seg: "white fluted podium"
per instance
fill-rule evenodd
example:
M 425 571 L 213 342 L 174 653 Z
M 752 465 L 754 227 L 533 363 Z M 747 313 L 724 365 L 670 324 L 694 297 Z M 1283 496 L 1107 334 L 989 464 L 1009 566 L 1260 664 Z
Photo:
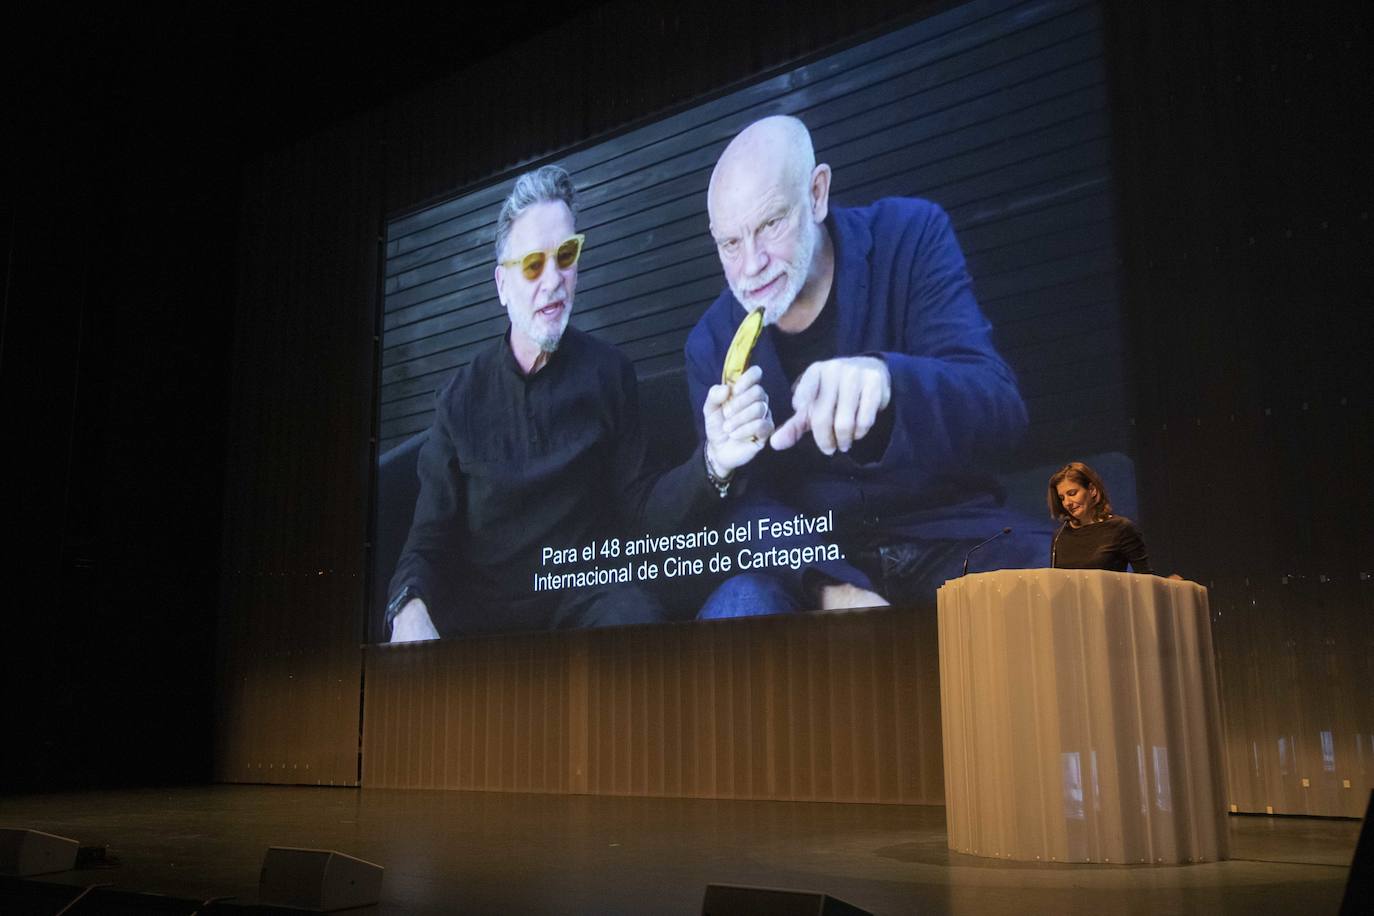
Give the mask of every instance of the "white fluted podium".
M 949 848 L 965 854 L 1029 861 L 1178 864 L 1227 858 L 1227 840 L 1220 716 L 1206 589 L 1192 582 L 1103 570 L 1002 570 L 949 581 L 937 593 L 942 721 Z

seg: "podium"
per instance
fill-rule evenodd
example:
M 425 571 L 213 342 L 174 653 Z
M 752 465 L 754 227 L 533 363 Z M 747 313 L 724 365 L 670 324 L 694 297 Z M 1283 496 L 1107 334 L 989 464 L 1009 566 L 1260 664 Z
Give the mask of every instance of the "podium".
M 948 846 L 961 853 L 1020 861 L 1176 864 L 1226 859 L 1227 839 L 1220 713 L 1206 589 L 1192 582 L 1098 570 L 1042 569 L 975 574 L 947 582 L 938 592 L 938 629 Z

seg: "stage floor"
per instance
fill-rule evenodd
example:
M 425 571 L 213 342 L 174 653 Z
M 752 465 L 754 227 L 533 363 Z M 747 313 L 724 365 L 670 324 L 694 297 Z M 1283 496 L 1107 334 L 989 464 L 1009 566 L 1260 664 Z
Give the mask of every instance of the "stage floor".
M 473 792 L 246 786 L 207 787 L 0 797 L 0 826 L 28 827 L 74 838 L 84 845 L 107 844 L 114 867 L 67 872 L 40 880 L 208 898 L 229 895 L 255 901 L 259 868 L 267 846 L 278 845 L 334 849 L 386 866 L 381 905 L 351 913 L 408 914 L 698 914 L 707 883 L 732 883 L 822 891 L 878 914 L 1228 914 L 1335 913 L 1361 825 L 1351 820 L 1244 817 L 1229 818 L 1233 860 L 1184 867 L 1023 865 L 959 855 L 947 850 L 942 807 L 531 795 Z

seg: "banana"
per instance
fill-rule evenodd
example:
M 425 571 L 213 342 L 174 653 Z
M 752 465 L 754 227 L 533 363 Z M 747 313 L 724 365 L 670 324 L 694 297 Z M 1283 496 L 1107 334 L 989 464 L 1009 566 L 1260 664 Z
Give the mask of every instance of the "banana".
M 734 336 L 725 356 L 722 374 L 722 384 L 732 384 L 747 368 L 750 355 L 757 342 L 763 328 L 763 310 L 759 308 L 749 313 L 741 323 Z

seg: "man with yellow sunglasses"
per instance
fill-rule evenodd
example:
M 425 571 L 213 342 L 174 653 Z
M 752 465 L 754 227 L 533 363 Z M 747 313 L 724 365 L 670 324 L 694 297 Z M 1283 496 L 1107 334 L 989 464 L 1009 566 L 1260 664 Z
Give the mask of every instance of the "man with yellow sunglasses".
M 659 475 L 647 471 L 635 372 L 629 360 L 613 346 L 569 326 L 585 236 L 575 231 L 576 196 L 569 174 L 549 165 L 519 177 L 501 210 L 496 229 L 495 291 L 509 318 L 509 331 L 458 371 L 438 395 L 435 417 L 416 464 L 421 486 L 410 533 L 390 585 L 387 618 L 393 642 L 489 632 L 644 623 L 667 618 L 662 605 L 635 577 L 623 575 L 629 561 L 620 546 L 646 533 L 682 534 L 714 521 L 734 471 L 757 455 L 774 429 L 757 369 L 730 385 L 715 385 L 703 399 L 703 420 L 710 433 L 685 463 Z

